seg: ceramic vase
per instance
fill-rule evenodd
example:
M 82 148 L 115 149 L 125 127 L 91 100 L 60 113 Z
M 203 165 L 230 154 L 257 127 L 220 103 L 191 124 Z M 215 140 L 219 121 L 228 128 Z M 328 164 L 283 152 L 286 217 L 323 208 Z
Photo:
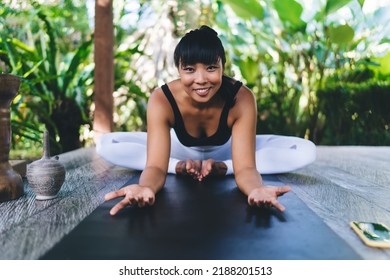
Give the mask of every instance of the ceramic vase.
M 0 74 L 0 202 L 16 199 L 23 195 L 24 191 L 22 177 L 16 172 L 15 172 L 9 162 L 9 155 L 11 139 L 10 106 L 19 89 L 21 81 L 21 78 L 17 76 L 9 74 Z
M 26 176 L 29 184 L 36 196 L 36 200 L 43 200 L 52 199 L 56 197 L 62 186 L 64 182 L 66 173 L 64 166 L 59 160 L 58 156 L 52 158 L 50 157 L 49 134 L 45 130 L 43 138 L 43 157 L 39 160 L 33 162 L 27 165 L 27 172 Z

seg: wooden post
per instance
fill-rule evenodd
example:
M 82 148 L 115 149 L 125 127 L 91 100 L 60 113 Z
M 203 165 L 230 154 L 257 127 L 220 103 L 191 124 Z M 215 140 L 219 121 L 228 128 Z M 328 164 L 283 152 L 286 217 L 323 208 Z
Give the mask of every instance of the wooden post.
M 101 134 L 109 132 L 113 130 L 113 102 L 114 80 L 114 57 L 113 50 L 114 44 L 113 13 L 112 0 L 95 0 L 95 11 L 94 54 L 95 67 L 94 78 L 94 97 L 95 107 L 93 125 L 95 136 L 95 141 Z
M 24 194 L 23 182 L 21 176 L 13 170 L 9 162 L 9 156 L 11 141 L 11 127 L 10 108 L 12 101 L 17 94 L 21 83 L 21 77 L 9 74 L 0 74 L 0 202 L 6 201 L 18 198 Z

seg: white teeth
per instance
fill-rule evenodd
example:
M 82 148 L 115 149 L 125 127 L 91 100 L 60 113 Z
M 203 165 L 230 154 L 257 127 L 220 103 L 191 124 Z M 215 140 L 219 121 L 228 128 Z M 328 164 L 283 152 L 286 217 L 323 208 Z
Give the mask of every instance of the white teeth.
M 196 89 L 195 91 L 199 93 L 204 93 L 208 91 L 208 88 L 204 88 L 206 89 Z

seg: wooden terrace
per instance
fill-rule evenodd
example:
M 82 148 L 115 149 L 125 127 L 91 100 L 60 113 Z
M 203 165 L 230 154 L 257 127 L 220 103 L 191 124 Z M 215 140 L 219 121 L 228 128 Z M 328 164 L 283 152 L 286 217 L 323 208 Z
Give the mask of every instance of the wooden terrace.
M 219 259 L 362 259 L 369 260 L 390 259 L 390 249 L 379 249 L 366 246 L 350 228 L 349 222 L 354 220 L 380 222 L 390 226 L 390 147 L 318 146 L 316 163 L 295 172 L 264 177 L 265 183 L 276 185 L 289 184 L 293 190 L 279 199 L 288 209 L 282 214 L 273 209 L 254 209 L 247 206 L 245 197 L 236 189 L 232 176 L 222 180 L 212 180 L 200 184 L 170 175 L 163 191 L 158 194 L 155 206 L 141 209 L 128 207 L 117 216 L 111 217 L 108 212 L 113 202 L 104 202 L 104 194 L 137 179 L 138 173 L 131 170 L 113 166 L 99 157 L 93 148 L 86 148 L 59 155 L 67 171 L 65 182 L 57 198 L 45 201 L 38 201 L 24 178 L 25 195 L 18 199 L 0 203 L 0 259 Z

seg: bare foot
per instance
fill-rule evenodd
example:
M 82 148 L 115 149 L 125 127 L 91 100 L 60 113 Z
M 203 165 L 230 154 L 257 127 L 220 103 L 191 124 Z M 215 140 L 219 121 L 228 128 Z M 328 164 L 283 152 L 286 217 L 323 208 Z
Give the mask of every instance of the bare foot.
M 190 176 L 194 179 L 200 181 L 207 177 L 222 176 L 226 175 L 227 167 L 225 163 L 221 162 L 217 162 L 213 159 L 203 160 L 204 161 L 196 160 L 187 160 L 179 161 L 176 166 L 176 173 L 180 175 Z
M 202 169 L 201 174 L 203 178 L 202 179 L 211 176 L 209 177 L 220 176 L 225 176 L 227 171 L 227 167 L 225 163 L 223 162 L 216 162 L 216 161 L 212 159 L 210 159 L 202 161 Z
M 179 161 L 176 166 L 176 174 L 180 175 L 189 176 L 196 180 L 198 180 L 199 177 L 201 173 L 202 161 L 198 160 L 181 160 L 183 161 Z

